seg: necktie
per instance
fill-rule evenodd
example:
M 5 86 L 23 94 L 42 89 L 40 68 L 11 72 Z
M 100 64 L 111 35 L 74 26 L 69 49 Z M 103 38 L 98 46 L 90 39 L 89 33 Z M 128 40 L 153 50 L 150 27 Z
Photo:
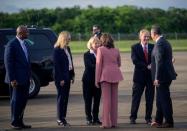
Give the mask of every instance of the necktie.
M 147 63 L 148 63 L 148 54 L 146 45 L 144 45 L 144 50 L 143 48 L 144 52 L 144 56 Z

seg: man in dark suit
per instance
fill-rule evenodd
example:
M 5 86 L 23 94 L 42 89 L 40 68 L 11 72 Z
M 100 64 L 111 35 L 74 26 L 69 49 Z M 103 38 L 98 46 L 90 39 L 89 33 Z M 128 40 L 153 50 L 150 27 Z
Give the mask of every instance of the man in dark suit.
M 101 29 L 99 25 L 93 25 L 92 29 L 92 33 L 94 37 L 95 36 L 99 38 L 99 40 L 102 34 Z
M 133 89 L 132 98 L 131 112 L 130 119 L 130 123 L 132 124 L 136 124 L 137 114 L 139 108 L 141 97 L 143 93 L 143 92 L 145 88 L 145 92 L 146 108 L 145 119 L 147 124 L 151 124 L 152 119 L 151 115 L 152 115 L 153 102 L 154 96 L 154 89 L 151 77 L 151 65 L 150 67 L 151 61 L 151 55 L 154 45 L 152 44 L 147 43 L 149 42 L 150 34 L 148 30 L 144 29 L 142 29 L 139 34 L 140 42 L 132 46 L 131 58 L 134 65 L 135 65 L 134 72 L 133 80 L 133 84 L 132 91 Z
M 6 46 L 4 56 L 4 62 L 6 71 L 5 82 L 9 84 L 10 86 L 10 92 L 11 112 L 11 124 L 13 128 L 18 129 L 27 128 L 31 128 L 31 126 L 30 125 L 26 125 L 23 123 L 23 119 L 24 109 L 25 109 L 29 94 L 29 90 L 31 73 L 30 63 L 28 51 L 24 40 L 27 39 L 29 33 L 27 27 L 23 26 L 19 26 L 16 31 L 17 33 L 16 37 L 9 41 L 7 45 Z
M 151 36 L 152 38 L 156 43 L 152 53 L 152 61 L 151 65 L 152 69 L 152 77 L 157 91 L 156 98 L 156 108 L 157 106 L 155 122 L 152 123 L 152 126 L 154 126 L 162 128 L 171 128 L 174 126 L 173 115 L 172 102 L 170 96 L 170 90 L 169 88 L 172 82 L 172 80 L 175 80 L 177 75 L 174 69 L 174 67 L 172 61 L 172 48 L 170 44 L 161 34 L 161 30 L 159 26 L 152 26 L 151 31 Z M 163 125 L 163 118 L 165 118 L 165 122 Z

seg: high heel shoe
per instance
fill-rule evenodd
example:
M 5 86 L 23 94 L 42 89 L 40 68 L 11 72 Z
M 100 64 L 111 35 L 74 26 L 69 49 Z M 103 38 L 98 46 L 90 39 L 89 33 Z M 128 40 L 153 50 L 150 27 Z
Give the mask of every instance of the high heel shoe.
M 57 120 L 57 124 L 60 126 L 65 126 L 63 127 L 67 126 L 70 126 L 69 122 L 68 124 L 67 121 L 65 119 L 63 120 Z

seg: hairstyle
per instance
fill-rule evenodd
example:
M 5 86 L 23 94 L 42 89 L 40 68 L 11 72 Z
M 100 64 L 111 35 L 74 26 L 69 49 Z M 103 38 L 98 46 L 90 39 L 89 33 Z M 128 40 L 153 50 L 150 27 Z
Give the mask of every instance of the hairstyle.
M 150 36 L 150 32 L 146 29 L 141 29 L 139 33 L 139 37 L 140 39 L 142 35 L 146 33 L 148 33 Z
M 96 43 L 100 42 L 99 38 L 95 36 L 94 36 L 90 38 L 87 44 L 87 48 L 90 49 L 91 49 L 92 45 L 92 44 L 96 44 Z
M 109 48 L 114 48 L 114 41 L 111 35 L 107 33 L 103 33 L 105 34 L 102 34 L 100 38 L 101 42 L 101 45 L 106 47 Z
M 98 28 L 96 29 L 101 29 L 100 26 L 95 24 L 96 25 L 91 26 L 94 27 Z
M 24 33 L 28 33 L 28 30 L 26 26 L 22 25 L 21 25 L 17 27 L 16 31 L 17 35 L 22 35 Z
M 151 31 L 158 35 L 161 35 L 161 30 L 159 26 L 157 25 L 153 25 L 151 29 Z
M 69 42 L 70 37 L 71 37 L 69 32 L 67 31 L 62 31 L 59 35 L 57 40 L 54 46 L 55 48 L 59 47 L 60 48 L 64 48 Z

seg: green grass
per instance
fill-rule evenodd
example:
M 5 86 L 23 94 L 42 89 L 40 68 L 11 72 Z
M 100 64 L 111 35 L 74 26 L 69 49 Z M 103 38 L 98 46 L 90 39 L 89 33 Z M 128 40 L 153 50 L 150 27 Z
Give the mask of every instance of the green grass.
M 88 50 L 87 47 L 87 41 L 71 41 L 70 45 L 72 53 L 83 53 Z M 121 52 L 130 52 L 131 50 L 131 45 L 132 45 L 138 42 L 138 40 L 124 40 L 122 41 L 115 41 L 115 47 L 120 49 Z M 169 40 L 170 44 L 171 43 L 173 50 L 174 51 L 187 51 L 187 39 L 183 39 L 179 40 Z M 151 41 L 149 42 L 153 43 L 155 42 Z

